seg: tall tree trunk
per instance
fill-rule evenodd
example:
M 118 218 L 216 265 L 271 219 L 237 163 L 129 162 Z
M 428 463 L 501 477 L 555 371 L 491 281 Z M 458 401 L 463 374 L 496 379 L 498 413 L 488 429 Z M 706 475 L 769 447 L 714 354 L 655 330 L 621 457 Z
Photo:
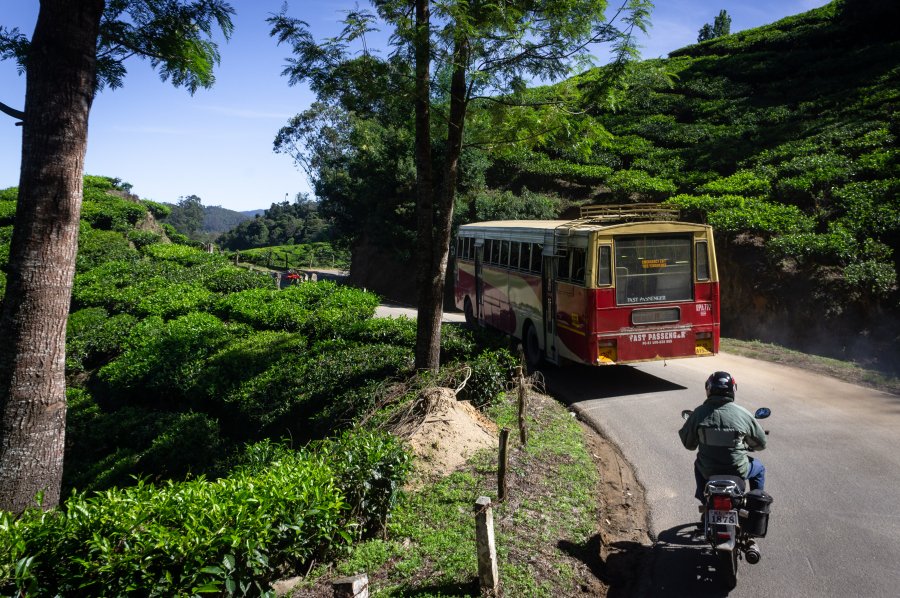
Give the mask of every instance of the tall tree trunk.
M 418 309 L 417 346 L 417 364 L 420 344 L 427 347 L 427 369 L 437 370 L 439 362 L 441 324 L 443 309 L 444 288 L 446 279 L 453 214 L 467 103 L 466 69 L 469 56 L 468 40 L 461 38 L 455 42 L 453 55 L 454 63 L 450 88 L 450 105 L 447 144 L 444 166 L 444 181 L 438 201 L 434 204 L 430 222 L 432 229 L 432 249 L 427 279 L 421 287 Z
M 430 131 L 430 19 L 429 0 L 416 0 L 415 69 L 415 117 L 417 189 L 417 285 L 418 303 L 417 332 L 415 352 L 415 364 L 417 369 L 437 370 L 439 363 L 439 336 L 442 311 L 438 311 L 436 322 L 433 314 L 432 265 L 434 260 L 435 246 L 433 219 L 434 209 L 434 188 Z M 437 335 L 437 348 L 435 348 L 435 335 Z
M 6 293 L 0 323 L 0 508 L 17 514 L 35 504 L 35 496 L 43 492 L 42 508 L 52 508 L 59 502 L 65 440 L 65 335 L 77 247 L 89 113 L 94 93 L 96 73 L 96 47 L 104 0 L 42 0 L 27 64 L 25 111 L 18 203 L 10 251 Z

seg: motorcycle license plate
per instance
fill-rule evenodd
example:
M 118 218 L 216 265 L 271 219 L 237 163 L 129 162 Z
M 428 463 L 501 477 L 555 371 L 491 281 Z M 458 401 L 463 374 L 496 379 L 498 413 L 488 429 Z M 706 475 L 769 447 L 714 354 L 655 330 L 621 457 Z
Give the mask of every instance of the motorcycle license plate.
M 711 524 L 717 524 L 738 525 L 738 512 L 735 510 L 728 511 L 710 510 L 708 513 L 708 522 Z

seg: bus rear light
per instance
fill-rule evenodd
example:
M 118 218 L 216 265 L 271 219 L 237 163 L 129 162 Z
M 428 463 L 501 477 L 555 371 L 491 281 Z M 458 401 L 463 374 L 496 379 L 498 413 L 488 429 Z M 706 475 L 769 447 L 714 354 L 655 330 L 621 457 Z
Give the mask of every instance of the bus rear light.
M 697 340 L 698 339 L 711 339 L 712 337 L 712 332 L 697 332 L 695 336 Z
M 615 339 L 603 339 L 598 341 L 597 364 L 601 365 L 608 364 L 614 364 L 617 360 L 617 344 Z

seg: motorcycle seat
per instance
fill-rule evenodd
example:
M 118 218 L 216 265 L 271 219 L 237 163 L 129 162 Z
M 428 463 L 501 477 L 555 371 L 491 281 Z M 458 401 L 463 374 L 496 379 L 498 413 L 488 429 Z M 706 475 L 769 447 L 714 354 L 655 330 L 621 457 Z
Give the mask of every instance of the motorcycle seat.
M 734 482 L 742 493 L 746 490 L 746 480 L 738 476 L 726 475 L 713 475 L 708 478 L 708 482 L 721 481 L 727 481 Z

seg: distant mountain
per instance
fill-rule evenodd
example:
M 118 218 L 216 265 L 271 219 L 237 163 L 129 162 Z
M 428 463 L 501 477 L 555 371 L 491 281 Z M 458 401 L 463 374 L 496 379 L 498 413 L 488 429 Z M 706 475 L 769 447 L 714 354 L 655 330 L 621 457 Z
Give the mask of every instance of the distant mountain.
M 256 210 L 242 211 L 239 213 L 247 215 L 250 219 L 258 215 L 262 215 L 267 211 L 264 209 L 258 209 Z
M 264 210 L 257 210 L 249 212 L 240 212 L 227 209 L 220 206 L 204 206 L 204 216 L 201 230 L 205 233 L 219 234 L 232 229 L 242 222 L 251 218 L 257 213 L 262 213 Z

